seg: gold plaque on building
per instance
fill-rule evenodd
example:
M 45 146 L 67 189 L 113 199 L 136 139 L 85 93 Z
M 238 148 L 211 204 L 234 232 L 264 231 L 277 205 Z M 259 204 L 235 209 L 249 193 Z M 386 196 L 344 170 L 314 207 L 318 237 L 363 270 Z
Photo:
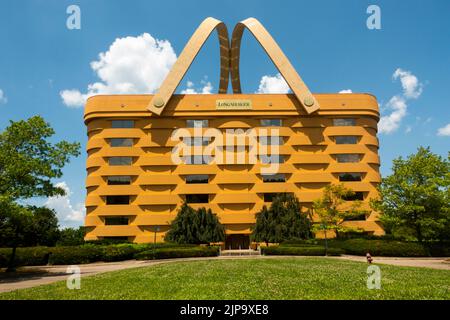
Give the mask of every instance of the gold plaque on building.
M 251 110 L 252 108 L 252 101 L 250 100 L 236 99 L 218 99 L 220 100 L 216 100 L 216 109 L 219 110 Z

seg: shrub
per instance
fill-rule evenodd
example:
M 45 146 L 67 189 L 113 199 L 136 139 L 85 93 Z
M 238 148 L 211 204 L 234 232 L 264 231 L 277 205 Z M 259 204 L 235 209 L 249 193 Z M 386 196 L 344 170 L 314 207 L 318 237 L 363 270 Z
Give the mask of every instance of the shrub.
M 262 248 L 263 255 L 281 255 L 304 256 L 325 256 L 325 248 L 320 246 L 295 246 L 291 247 L 287 246 L 273 246 L 269 247 Z M 328 248 L 328 255 L 333 256 L 337 256 L 343 253 L 343 250 L 338 248 Z
M 77 264 L 91 263 L 92 262 L 101 261 L 103 256 L 103 252 L 102 247 L 98 246 L 86 245 L 85 246 L 73 247 L 56 247 L 51 249 L 51 254 L 49 259 L 49 263 L 54 265 Z
M 17 248 L 16 255 L 14 262 L 14 266 L 22 266 L 45 265 L 48 263 L 50 248 L 46 247 L 31 247 L 27 248 Z M 0 248 L 0 267 L 7 267 L 9 262 L 10 257 L 12 250 L 11 248 Z
M 292 240 L 282 241 L 284 242 L 280 243 L 280 246 L 287 247 L 307 246 L 316 246 L 320 244 L 320 241 L 316 239 L 310 239 L 306 240 Z
M 168 259 L 175 258 L 201 257 L 208 257 L 217 256 L 219 253 L 219 247 L 180 247 L 176 248 L 158 248 L 151 250 L 144 251 L 135 255 L 135 259 L 140 260 Z
M 134 255 L 138 252 L 145 250 L 147 248 L 139 250 L 139 247 L 131 245 L 125 245 L 127 244 L 123 245 L 113 245 L 102 247 L 102 254 L 101 260 L 107 262 L 120 261 L 129 260 L 133 259 Z
M 360 255 L 364 255 L 368 252 L 374 256 L 387 256 L 410 257 L 420 257 L 429 256 L 428 250 L 418 243 L 410 242 L 376 240 L 354 239 L 342 241 L 331 241 L 329 246 L 342 248 L 346 254 Z

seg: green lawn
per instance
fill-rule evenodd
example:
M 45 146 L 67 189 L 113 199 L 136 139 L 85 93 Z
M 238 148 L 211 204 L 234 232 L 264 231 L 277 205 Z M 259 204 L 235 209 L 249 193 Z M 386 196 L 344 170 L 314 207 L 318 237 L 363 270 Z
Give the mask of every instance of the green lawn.
M 298 258 L 288 258 L 233 260 L 213 260 L 176 262 L 107 273 L 81 279 L 81 290 L 67 290 L 65 281 L 38 287 L 0 294 L 0 299 L 450 299 L 450 271 L 380 265 L 382 276 L 382 288 L 378 290 L 370 290 L 366 288 L 367 274 L 367 264 L 363 263 L 319 257 L 300 257 Z

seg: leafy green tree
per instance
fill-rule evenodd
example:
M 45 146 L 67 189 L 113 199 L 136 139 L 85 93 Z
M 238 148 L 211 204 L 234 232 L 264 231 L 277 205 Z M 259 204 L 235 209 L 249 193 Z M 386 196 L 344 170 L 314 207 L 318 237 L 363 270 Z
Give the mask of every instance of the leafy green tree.
M 170 229 L 166 235 L 166 239 L 177 243 L 190 244 L 198 244 L 223 241 L 225 237 L 224 228 L 220 223 L 216 215 L 212 213 L 210 209 L 201 208 L 197 210 L 195 210 L 186 203 L 184 203 L 178 212 L 176 218 L 172 221 Z
M 56 244 L 59 246 L 76 246 L 81 245 L 85 243 L 84 239 L 85 235 L 85 229 L 82 225 L 78 228 L 67 228 L 60 230 L 59 238 Z
M 33 221 L 34 210 L 18 204 L 26 199 L 34 197 L 64 195 L 64 189 L 54 186 L 52 179 L 62 177 L 62 169 L 72 156 L 79 156 L 80 143 L 71 143 L 64 141 L 53 143 L 49 141 L 54 134 L 54 130 L 41 116 L 35 116 L 28 119 L 15 122 L 10 120 L 10 125 L 0 134 L 0 195 L 2 228 L 10 235 L 9 244 L 13 248 L 8 270 L 12 271 L 16 249 L 25 238 L 26 231 L 31 229 L 30 225 Z
M 41 207 L 31 206 L 27 208 L 32 214 L 32 223 L 28 225 L 24 232 L 25 236 L 24 240 L 20 245 L 27 246 L 54 246 L 58 240 L 60 236 L 60 232 L 58 224 L 58 220 L 56 216 L 56 212 L 52 209 L 45 207 Z
M 225 230 L 223 226 L 216 215 L 212 213 L 211 209 L 199 208 L 196 212 L 196 221 L 195 223 L 198 227 L 198 239 L 200 243 L 204 243 L 219 242 L 224 240 L 225 236 Z
M 429 148 L 419 147 L 416 153 L 409 156 L 405 159 L 399 157 L 393 161 L 392 174 L 383 179 L 380 188 L 380 199 L 372 202 L 373 208 L 380 211 L 381 215 L 380 219 L 383 223 L 387 231 L 395 235 L 400 233 L 405 236 L 409 236 L 419 241 L 438 239 L 449 239 L 450 233 L 450 205 L 449 200 L 450 168 L 449 155 L 446 159 L 431 152 Z
M 269 210 L 265 205 L 260 212 L 256 214 L 256 222 L 251 235 L 252 240 L 258 242 L 273 243 L 277 243 L 288 240 L 307 239 L 312 236 L 311 227 L 311 221 L 306 213 L 302 213 L 300 202 L 293 194 L 287 193 L 280 193 L 274 198 Z
M 318 218 L 318 224 L 316 224 L 314 229 L 317 231 L 323 231 L 325 240 L 325 249 L 327 252 L 327 242 L 328 236 L 327 231 L 330 230 L 338 237 L 339 237 L 340 232 L 353 231 L 358 231 L 353 228 L 349 228 L 343 224 L 346 219 L 366 213 L 360 209 L 361 205 L 361 201 L 355 200 L 350 207 L 345 206 L 346 201 L 345 199 L 354 195 L 354 191 L 341 184 L 329 184 L 324 188 L 322 197 L 313 202 L 313 209 Z
M 271 221 L 272 216 L 267 207 L 264 205 L 261 211 L 256 214 L 256 222 L 253 230 L 251 236 L 252 241 L 259 242 L 265 242 L 267 246 L 272 237 Z

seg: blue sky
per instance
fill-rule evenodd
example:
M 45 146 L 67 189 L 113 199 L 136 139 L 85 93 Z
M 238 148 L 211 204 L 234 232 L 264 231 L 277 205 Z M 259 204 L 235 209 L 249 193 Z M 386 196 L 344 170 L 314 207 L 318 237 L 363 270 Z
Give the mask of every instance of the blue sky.
M 225 22 L 231 30 L 237 21 L 253 16 L 260 20 L 274 37 L 311 90 L 317 93 L 337 92 L 349 89 L 355 92 L 369 92 L 378 97 L 383 116 L 397 119 L 391 131 L 379 134 L 382 175 L 389 174 L 392 159 L 413 153 L 419 145 L 430 146 L 434 152 L 446 156 L 450 145 L 450 129 L 437 131 L 449 124 L 450 90 L 450 1 L 365 1 L 357 0 L 329 1 L 141 1 L 95 0 L 83 1 L 37 0 L 20 1 L 6 0 L 0 2 L 0 128 L 4 128 L 10 120 L 20 120 L 40 113 L 56 130 L 55 140 L 64 139 L 81 142 L 84 149 L 87 138 L 83 119 L 83 109 L 63 99 L 60 93 L 70 89 L 74 95 L 65 98 L 82 99 L 90 83 L 107 84 L 100 90 L 112 90 L 130 75 L 107 74 L 106 79 L 99 79 L 99 70 L 110 72 L 129 72 L 113 66 L 114 62 L 99 59 L 99 52 L 107 53 L 116 39 L 131 38 L 117 44 L 125 47 L 134 41 L 141 44 L 150 39 L 166 40 L 164 47 L 166 63 L 172 62 L 171 53 L 179 54 L 194 30 L 205 17 L 212 16 Z M 85 153 L 65 167 L 63 177 L 56 182 L 64 182 L 70 190 L 70 197 L 51 202 L 61 211 L 61 225 L 76 225 L 80 223 L 66 217 L 80 213 L 84 199 Z M 246 34 L 243 41 L 241 75 L 244 93 L 258 91 L 263 76 L 276 77 L 277 71 L 253 38 Z M 192 66 L 179 89 L 210 90 L 209 85 L 217 89 L 219 64 L 217 40 L 215 36 L 210 38 Z M 366 25 L 367 16 L 366 9 L 373 3 L 381 8 L 381 30 L 369 30 Z M 81 10 L 81 30 L 70 30 L 65 26 L 68 15 L 65 11 L 69 5 L 78 5 Z M 164 68 L 149 69 L 156 75 L 138 80 L 135 90 L 152 89 L 164 72 Z M 135 52 L 134 58 L 145 64 L 152 64 L 147 53 Z M 96 71 L 91 67 L 91 61 L 99 61 L 102 65 Z M 147 32 L 151 38 L 138 37 Z

